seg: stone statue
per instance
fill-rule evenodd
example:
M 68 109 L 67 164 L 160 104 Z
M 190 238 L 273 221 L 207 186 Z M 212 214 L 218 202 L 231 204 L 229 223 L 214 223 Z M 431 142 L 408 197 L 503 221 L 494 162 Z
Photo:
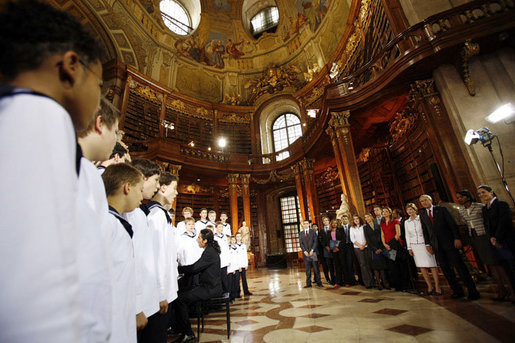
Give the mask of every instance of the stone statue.
M 342 216 L 345 215 L 349 216 L 349 208 L 346 195 L 342 193 L 341 198 L 342 203 L 341 204 L 340 208 L 336 211 L 336 218 L 340 220 L 341 220 Z
M 242 226 L 239 228 L 238 233 L 240 233 L 242 237 L 242 242 L 246 245 L 247 249 L 247 251 L 250 251 L 251 250 L 250 241 L 250 231 L 249 227 L 246 226 L 246 222 L 244 220 L 242 223 Z

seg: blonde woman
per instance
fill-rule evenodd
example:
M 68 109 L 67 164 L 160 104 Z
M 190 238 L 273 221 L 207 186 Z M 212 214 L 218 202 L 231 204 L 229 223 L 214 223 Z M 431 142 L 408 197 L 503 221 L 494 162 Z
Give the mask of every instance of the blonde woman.
M 406 211 L 410 217 L 405 222 L 406 241 L 409 254 L 414 257 L 416 266 L 421 269 L 422 274 L 427 285 L 427 291 L 428 295 L 432 295 L 441 296 L 442 294 L 439 283 L 438 272 L 435 256 L 431 249 L 430 244 L 425 242 L 422 226 L 416 205 L 412 203 L 408 203 L 406 206 Z M 429 274 L 430 269 L 435 284 L 434 289 Z

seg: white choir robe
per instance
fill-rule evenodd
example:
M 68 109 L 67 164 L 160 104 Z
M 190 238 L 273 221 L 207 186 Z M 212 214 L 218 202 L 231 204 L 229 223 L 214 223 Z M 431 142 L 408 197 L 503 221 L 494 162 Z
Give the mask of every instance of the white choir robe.
M 245 244 L 243 243 L 236 243 L 237 248 L 238 252 L 238 263 L 240 268 L 248 268 L 248 261 L 247 248 Z
M 215 233 L 214 238 L 218 243 L 220 247 L 221 251 L 220 256 L 220 262 L 221 268 L 227 267 L 229 264 L 229 246 L 227 238 L 227 235 L 226 235 L 222 233 L 220 237 L 220 235 Z
M 95 166 L 86 158 L 82 158 L 79 177 L 78 210 L 78 237 L 77 260 L 79 271 L 79 277 L 81 308 L 81 342 L 87 343 L 98 342 L 107 342 L 111 334 L 112 310 L 112 281 L 109 246 L 110 242 L 106 240 L 110 231 L 107 225 L 109 216 L 107 199 L 104 185 L 102 179 Z
M 223 230 L 223 234 L 227 236 L 232 236 L 231 225 L 228 223 L 224 223 L 223 226 L 224 226 Z
M 177 226 L 176 225 L 178 235 L 180 235 L 186 231 L 185 222 L 186 221 L 182 221 L 178 223 Z
M 178 246 L 177 250 L 178 262 L 181 266 L 191 265 L 198 261 L 203 253 L 204 249 L 199 247 L 197 240 L 197 235 L 194 233 L 190 234 L 186 232 L 178 236 Z
M 80 333 L 80 304 L 77 259 L 77 208 L 78 179 L 76 169 L 76 143 L 74 127 L 66 110 L 52 99 L 34 95 L 15 95 L 0 99 L 0 274 L 2 278 L 0 285 L 0 342 L 19 343 L 78 342 Z
M 157 278 L 157 274 L 154 251 L 153 233 L 148 225 L 147 216 L 143 210 L 139 207 L 131 212 L 127 212 L 122 215 L 132 226 L 134 234 L 132 239 L 134 248 L 135 262 L 135 276 L 136 298 L 136 314 L 143 312 L 147 318 L 159 311 L 160 307 L 159 291 Z
M 233 246 L 229 245 L 229 256 L 228 261 L 229 259 L 229 264 L 227 270 L 228 273 L 233 273 L 234 271 L 238 271 L 240 268 L 239 262 L 238 249 L 236 245 Z
M 112 304 L 113 308 L 112 327 L 111 337 L 109 342 L 114 343 L 135 343 L 137 339 L 136 320 L 135 310 L 136 310 L 135 300 L 136 294 L 135 295 L 134 276 L 135 272 L 134 251 L 131 237 L 124 226 L 111 211 L 108 220 L 108 228 L 110 235 L 110 247 L 113 279 Z
M 195 230 L 198 235 L 201 231 L 201 230 L 205 229 L 209 222 L 209 221 L 205 220 L 207 221 L 197 220 L 199 221 L 195 222 Z
M 155 207 L 150 209 L 150 213 L 147 218 L 149 226 L 153 234 L 154 248 L 157 276 L 159 291 L 159 301 L 167 300 L 169 304 L 177 298 L 178 284 L 177 279 L 178 275 L 177 254 L 177 238 L 176 229 L 167 220 L 163 207 Z
M 208 221 L 207 225 L 210 225 L 214 228 L 212 229 L 214 233 L 216 229 L 216 222 L 210 221 Z

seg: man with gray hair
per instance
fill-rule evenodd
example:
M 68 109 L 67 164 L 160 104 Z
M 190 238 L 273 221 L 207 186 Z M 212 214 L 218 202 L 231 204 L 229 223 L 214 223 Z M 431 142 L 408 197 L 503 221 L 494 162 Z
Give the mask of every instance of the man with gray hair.
M 458 251 L 462 246 L 457 226 L 450 212 L 444 207 L 438 206 L 434 206 L 432 199 L 429 195 L 425 194 L 419 197 L 419 201 L 425 210 L 420 214 L 425 241 L 431 245 L 430 249 L 430 253 L 436 254 L 438 260 L 441 268 L 453 291 L 452 298 L 457 299 L 462 298 L 464 294 L 463 290 L 456 277 L 454 267 L 458 272 L 461 278 L 468 290 L 468 300 L 477 300 L 480 296 L 471 277 L 469 272 Z

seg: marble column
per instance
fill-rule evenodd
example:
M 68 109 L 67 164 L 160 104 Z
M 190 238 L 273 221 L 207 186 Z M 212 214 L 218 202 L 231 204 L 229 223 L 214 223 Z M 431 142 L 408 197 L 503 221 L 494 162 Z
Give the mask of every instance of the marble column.
M 318 198 L 313 172 L 313 164 L 314 160 L 305 158 L 299 163 L 302 167 L 303 177 L 306 193 L 307 202 L 309 205 L 311 215 L 312 223 L 320 223 L 319 216 L 320 215 Z
M 350 113 L 347 109 L 347 111 L 337 112 L 331 112 L 331 118 L 329 121 L 329 125 L 334 131 L 335 138 L 339 151 L 334 154 L 339 153 L 343 167 L 343 173 L 349 193 L 351 201 L 359 215 L 363 216 L 365 212 L 365 208 L 358 169 L 350 129 L 350 125 L 349 121 Z
M 299 204 L 301 212 L 302 219 L 306 219 L 308 218 L 306 205 L 303 188 L 302 183 L 302 169 L 299 163 L 296 164 L 292 166 L 291 167 L 291 168 L 294 174 L 297 193 L 298 198 L 299 200 Z
M 182 167 L 182 165 L 169 164 L 169 170 L 171 174 L 175 176 L 179 179 L 179 173 Z M 176 206 L 177 202 L 177 196 L 176 196 L 172 205 L 172 207 L 177 214 Z M 176 221 L 174 216 L 173 224 L 174 226 Z
M 231 221 L 232 233 L 234 234 L 239 230 L 238 223 L 238 191 L 237 186 L 239 174 L 228 174 L 227 177 L 229 188 L 230 207 L 231 217 Z
M 249 228 L 251 227 L 251 215 L 250 194 L 250 174 L 240 174 L 240 178 L 242 185 L 243 210 L 244 215 L 244 219 L 246 223 Z

